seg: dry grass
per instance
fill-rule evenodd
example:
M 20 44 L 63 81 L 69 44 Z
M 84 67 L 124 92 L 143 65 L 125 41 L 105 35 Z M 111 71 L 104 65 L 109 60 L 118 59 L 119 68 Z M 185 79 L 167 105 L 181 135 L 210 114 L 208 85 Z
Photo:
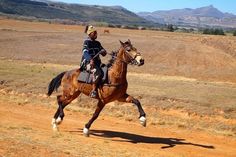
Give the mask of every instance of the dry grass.
M 234 149 L 236 133 L 236 95 L 236 79 L 235 62 L 236 46 L 234 37 L 221 37 L 190 34 L 116 29 L 110 29 L 111 34 L 102 34 L 104 28 L 98 28 L 100 40 L 108 51 L 119 49 L 119 40 L 125 40 L 129 38 L 144 56 L 145 60 L 145 65 L 139 68 L 130 66 L 128 76 L 129 86 L 128 93 L 139 99 L 147 113 L 148 127 L 144 129 L 138 125 L 138 112 L 136 106 L 129 104 L 110 103 L 106 106 L 101 115 L 92 128 L 98 131 L 100 129 L 111 131 L 111 137 L 106 137 L 106 133 L 100 137 L 84 138 L 82 132 L 78 127 L 83 127 L 85 122 L 94 111 L 96 106 L 96 101 L 82 95 L 68 106 L 65 111 L 66 116 L 60 132 L 51 133 L 50 121 L 57 107 L 56 100 L 56 93 L 49 98 L 45 95 L 49 81 L 60 72 L 78 67 L 80 61 L 82 44 L 84 36 L 82 26 L 67 26 L 33 22 L 35 23 L 0 19 L 0 87 L 1 119 L 0 128 L 1 132 L 0 143 L 0 154 L 7 156 L 18 156 L 22 154 L 29 156 L 123 156 L 131 157 L 142 156 L 193 156 L 196 152 L 200 156 L 231 156 L 235 153 Z M 215 149 L 206 149 L 195 146 L 199 144 L 216 146 Z M 161 149 L 169 143 L 175 146 L 168 149 Z M 131 143 L 136 141 L 139 143 Z
M 99 38 L 105 48 L 109 51 L 115 50 L 119 48 L 119 40 L 123 40 L 131 39 L 134 45 L 143 55 L 145 59 L 145 65 L 139 68 L 130 66 L 128 76 L 129 86 L 128 93 L 139 98 L 148 115 L 149 123 L 153 125 L 173 126 L 183 128 L 190 128 L 201 129 L 233 136 L 236 135 L 235 120 L 236 122 L 236 84 L 235 86 L 236 78 L 236 46 L 234 37 L 223 37 L 191 34 L 133 30 L 117 29 L 110 28 L 110 34 L 102 34 L 104 28 L 98 28 Z M 70 26 L 31 22 L 25 22 L 13 20 L 0 19 L 0 58 L 0 92 L 2 100 L 15 102 L 19 105 L 24 105 L 28 103 L 38 104 L 42 104 L 48 107 L 56 107 L 55 96 L 48 98 L 45 95 L 49 81 L 58 73 L 78 67 L 80 61 L 82 44 L 85 37 L 82 26 Z M 137 120 L 138 113 L 135 106 L 125 104 L 121 105 L 113 104 L 108 104 L 103 113 L 108 115 L 122 118 L 129 121 Z M 67 109 L 77 112 L 81 112 L 92 114 L 94 110 L 96 102 L 84 96 L 80 96 L 77 100 L 72 103 Z M 110 58 L 108 57 L 102 59 L 105 62 Z
M 104 47 L 110 52 L 119 48 L 119 40 L 125 40 L 130 39 L 134 45 L 143 55 L 145 59 L 145 66 L 138 68 L 129 68 L 129 70 L 133 72 L 153 74 L 175 76 L 182 76 L 190 78 L 195 78 L 204 80 L 228 82 L 236 82 L 236 57 L 235 59 L 236 53 L 235 38 L 231 36 L 224 37 L 201 35 L 196 34 L 176 33 L 142 30 L 130 30 L 110 28 L 110 34 L 102 34 L 104 28 L 98 28 L 99 39 Z M 17 59 L 43 63 L 54 63 L 78 65 L 80 61 L 82 45 L 83 41 L 86 36 L 84 33 L 84 27 L 80 26 L 72 26 L 49 24 L 45 23 L 27 22 L 1 19 L 0 22 L 0 31 L 1 35 L 0 40 L 0 56 L 9 59 L 17 60 Z M 108 60 L 109 57 L 105 57 L 104 61 Z
M 235 136 L 236 130 L 235 126 L 236 122 L 235 114 L 236 110 L 235 102 L 236 85 L 224 83 L 215 82 L 199 81 L 195 79 L 191 79 L 182 77 L 161 76 L 148 74 L 139 74 L 131 72 L 128 75 L 129 86 L 128 93 L 140 99 L 147 114 L 148 118 L 148 123 L 152 125 L 158 125 L 184 128 L 199 129 L 210 132 L 214 132 L 230 136 Z M 1 100 L 17 103 L 18 105 L 33 104 L 39 104 L 51 108 L 51 107 L 56 108 L 56 102 L 55 95 L 49 98 L 46 97 L 47 86 L 49 81 L 57 74 L 62 71 L 76 67 L 74 66 L 62 66 L 64 65 L 34 63 L 26 61 L 18 61 L 0 60 L 0 65 L 6 65 L 0 68 L 1 92 Z M 101 114 L 103 114 L 120 118 L 129 121 L 137 121 L 138 113 L 136 106 L 129 104 L 125 104 L 109 103 Z M 96 101 L 82 95 L 66 108 L 75 112 L 82 112 L 90 115 L 94 112 L 96 105 Z

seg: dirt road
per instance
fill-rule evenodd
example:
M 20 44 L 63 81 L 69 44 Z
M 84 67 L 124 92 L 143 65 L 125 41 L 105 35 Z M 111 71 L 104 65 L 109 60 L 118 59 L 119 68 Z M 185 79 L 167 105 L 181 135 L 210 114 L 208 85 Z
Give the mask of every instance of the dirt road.
M 228 137 L 209 134 L 199 131 L 195 131 L 155 126 L 148 126 L 144 128 L 137 123 L 125 121 L 116 118 L 104 116 L 99 117 L 92 127 L 91 134 L 89 138 L 82 136 L 82 129 L 84 125 L 90 117 L 90 115 L 84 115 L 79 112 L 65 111 L 66 117 L 58 132 L 52 131 L 50 124 L 51 118 L 56 108 L 40 105 L 34 105 L 28 104 L 22 105 L 11 103 L 11 104 L 0 101 L 0 116 L 1 120 L 0 127 L 0 156 L 47 156 L 113 156 L 140 156 L 144 157 L 157 156 L 193 156 L 232 157 L 236 156 L 236 140 L 232 138 Z
M 66 116 L 58 132 L 53 132 L 50 123 L 56 108 L 54 100 L 45 98 L 43 94 L 50 79 L 62 71 L 77 67 L 81 57 L 83 38 L 84 40 L 84 26 L 73 26 L 54 24 L 50 24 L 43 22 L 28 22 L 15 20 L 4 19 L 0 21 L 0 116 L 0 157 L 62 157 L 66 156 L 97 157 L 159 157 L 236 157 L 235 111 L 236 53 L 236 39 L 231 36 L 211 36 L 205 35 L 143 30 L 134 30 L 110 28 L 110 35 L 100 33 L 99 38 L 108 52 L 119 48 L 119 40 L 125 41 L 130 38 L 137 49 L 145 56 L 145 66 L 137 68 L 133 67 L 129 69 L 129 93 L 140 98 L 147 115 L 148 125 L 145 129 L 140 125 L 138 119 L 135 122 L 135 114 L 137 110 L 132 107 L 112 107 L 101 115 L 92 127 L 91 134 L 89 138 L 83 136 L 82 129 L 91 116 L 93 104 L 87 97 L 79 106 L 69 105 L 76 108 L 75 110 L 67 108 L 65 112 Z M 102 32 L 104 28 L 98 26 L 98 32 Z

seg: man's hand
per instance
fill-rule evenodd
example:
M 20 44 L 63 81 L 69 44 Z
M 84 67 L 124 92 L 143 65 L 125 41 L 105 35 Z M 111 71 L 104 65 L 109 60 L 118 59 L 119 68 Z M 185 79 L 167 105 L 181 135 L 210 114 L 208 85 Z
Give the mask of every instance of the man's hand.
M 100 52 L 101 55 L 104 56 L 107 54 L 106 50 L 104 49 L 103 48 Z
M 92 59 L 91 58 L 90 63 L 91 69 L 95 68 L 94 67 L 94 60 Z

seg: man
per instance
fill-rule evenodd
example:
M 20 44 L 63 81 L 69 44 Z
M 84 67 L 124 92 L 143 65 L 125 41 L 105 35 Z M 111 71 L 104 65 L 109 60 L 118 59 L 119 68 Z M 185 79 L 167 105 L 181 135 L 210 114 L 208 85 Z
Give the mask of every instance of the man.
M 102 73 L 101 67 L 101 60 L 99 55 L 105 56 L 107 54 L 105 49 L 102 47 L 100 42 L 96 40 L 97 38 L 97 33 L 96 29 L 92 26 L 87 26 L 85 30 L 86 34 L 87 32 L 88 38 L 84 41 L 83 48 L 83 53 L 81 62 L 81 66 L 88 71 L 91 71 L 93 76 L 93 88 L 90 94 L 90 97 L 94 98 L 97 97 L 97 88 L 98 84 L 100 81 Z

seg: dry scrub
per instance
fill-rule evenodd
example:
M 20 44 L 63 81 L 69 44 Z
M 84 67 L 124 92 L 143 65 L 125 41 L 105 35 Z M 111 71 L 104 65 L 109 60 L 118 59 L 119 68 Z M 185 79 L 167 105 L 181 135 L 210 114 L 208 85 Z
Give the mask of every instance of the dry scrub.
M 130 72 L 128 75 L 129 86 L 128 93 L 140 99 L 147 114 L 149 120 L 149 124 L 154 125 L 161 125 L 205 130 L 205 131 L 218 133 L 230 136 L 236 136 L 236 130 L 235 126 L 236 122 L 235 112 L 236 110 L 235 106 L 236 98 L 235 96 L 236 88 L 235 84 L 229 84 L 225 83 L 200 81 L 181 77 L 159 76 L 148 74 L 139 74 Z M 5 67 L 0 69 L 0 73 L 4 74 L 0 76 L 1 83 L 0 87 L 1 99 L 5 101 L 14 102 L 18 103 L 20 105 L 29 104 L 42 104 L 48 107 L 56 108 L 56 94 L 51 98 L 46 97 L 47 87 L 49 81 L 57 74 L 62 71 L 74 68 L 77 66 L 65 66 L 53 64 L 44 64 L 21 61 L 0 60 L 0 65 L 5 65 Z M 116 117 L 130 121 L 136 121 L 138 114 L 136 107 L 130 104 L 119 104 L 116 102 L 107 105 L 102 113 L 103 114 Z M 65 109 L 76 112 L 82 112 L 91 115 L 95 108 L 96 101 L 82 95 Z

